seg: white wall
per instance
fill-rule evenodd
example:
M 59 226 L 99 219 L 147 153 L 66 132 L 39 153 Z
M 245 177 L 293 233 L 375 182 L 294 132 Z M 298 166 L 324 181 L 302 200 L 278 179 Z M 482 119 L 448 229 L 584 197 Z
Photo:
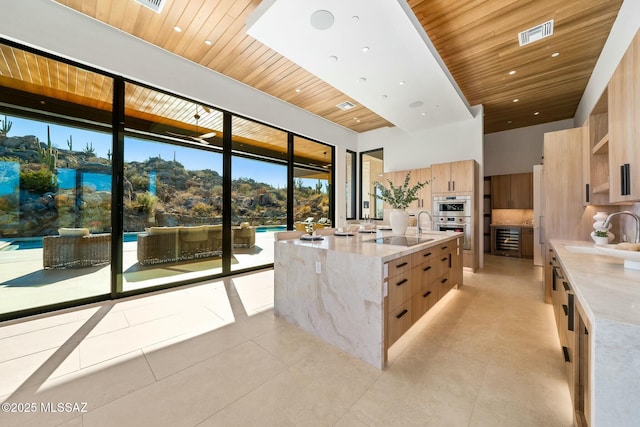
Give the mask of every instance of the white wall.
M 483 117 L 483 106 L 474 106 L 471 111 L 474 116 L 471 120 L 410 133 L 395 127 L 378 129 L 358 134 L 358 147 L 360 151 L 365 151 L 382 148 L 384 152 L 384 172 L 428 167 L 432 164 L 461 160 L 474 159 L 481 165 L 483 161 L 482 149 Z
M 579 127 L 584 124 L 588 116 L 602 94 L 621 59 L 634 37 L 640 28 L 640 0 L 624 0 L 618 15 L 581 99 L 574 118 L 574 127 Z
M 484 135 L 484 176 L 532 172 L 533 165 L 540 164 L 542 158 L 544 133 L 571 128 L 573 128 L 573 119 L 567 119 L 543 124 L 488 134 Z
M 357 133 L 349 130 L 250 87 L 237 81 L 182 58 L 99 22 L 50 0 L 0 0 L 0 36 L 45 51 L 121 76 L 199 101 L 336 146 L 336 182 L 345 182 L 345 149 L 357 151 Z M 345 216 L 345 194 L 343 186 L 339 185 L 336 189 L 336 217 Z

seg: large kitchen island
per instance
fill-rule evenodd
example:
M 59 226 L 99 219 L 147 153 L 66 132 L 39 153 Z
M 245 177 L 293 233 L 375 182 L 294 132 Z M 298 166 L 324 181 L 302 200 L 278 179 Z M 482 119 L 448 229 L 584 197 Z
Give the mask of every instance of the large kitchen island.
M 385 367 L 389 347 L 452 288 L 462 284 L 462 233 L 430 232 L 419 235 L 409 233 L 404 236 L 395 236 L 389 231 L 378 231 L 372 234 L 356 232 L 349 236 L 329 235 L 318 241 L 289 240 L 276 241 L 274 263 L 274 309 L 276 314 L 316 336 L 380 369 Z

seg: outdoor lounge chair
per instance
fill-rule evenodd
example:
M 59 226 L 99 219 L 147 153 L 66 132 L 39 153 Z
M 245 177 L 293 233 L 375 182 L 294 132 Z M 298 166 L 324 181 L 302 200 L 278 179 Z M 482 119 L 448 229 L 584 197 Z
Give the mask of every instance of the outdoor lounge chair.
M 111 260 L 111 234 L 107 233 L 101 234 L 89 234 L 89 229 L 60 229 L 65 231 L 78 230 L 80 233 L 62 233 L 66 235 L 48 236 L 43 237 L 43 266 L 45 269 L 56 268 L 75 268 L 104 265 L 109 264 Z

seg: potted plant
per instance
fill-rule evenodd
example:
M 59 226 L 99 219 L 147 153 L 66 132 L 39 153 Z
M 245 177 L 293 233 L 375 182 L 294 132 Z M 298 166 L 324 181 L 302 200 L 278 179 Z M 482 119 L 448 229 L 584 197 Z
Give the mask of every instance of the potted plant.
M 593 238 L 596 245 L 604 245 L 608 244 L 609 240 L 609 232 L 605 230 L 595 230 L 593 233 Z
M 429 181 L 419 182 L 411 186 L 410 181 L 411 173 L 408 172 L 401 186 L 395 186 L 391 180 L 387 179 L 389 188 L 378 182 L 374 182 L 374 187 L 377 192 L 373 196 L 389 204 L 393 209 L 390 215 L 389 220 L 394 234 L 405 234 L 408 223 L 409 213 L 405 210 L 412 202 L 418 200 L 417 194 L 418 190 L 429 184 Z

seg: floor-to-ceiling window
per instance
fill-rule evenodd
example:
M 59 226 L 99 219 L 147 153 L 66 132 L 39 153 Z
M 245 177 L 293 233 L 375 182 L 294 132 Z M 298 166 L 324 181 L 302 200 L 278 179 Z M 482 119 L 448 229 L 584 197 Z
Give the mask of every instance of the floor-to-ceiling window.
M 361 202 L 360 209 L 360 218 L 383 219 L 384 216 L 383 203 L 379 198 L 375 197 L 377 191 L 374 182 L 383 182 L 383 149 L 378 149 L 360 153 L 360 198 Z
M 333 227 L 332 209 L 333 191 L 332 187 L 333 153 L 332 147 L 298 136 L 294 136 L 294 207 L 293 216 L 296 229 L 310 231 L 319 227 Z
M 112 138 L 110 125 L 113 79 L 95 72 L 69 65 L 16 47 L 0 44 L 0 86 L 2 93 L 0 100 L 0 315 L 110 294 L 111 169 L 110 160 Z
M 273 263 L 273 234 L 296 220 L 308 228 L 333 225 L 333 172 L 334 152 L 332 147 L 171 94 L 19 46 L 6 40 L 0 43 L 0 237 L 0 319 L 5 319 L 216 277 L 236 271 L 256 269 Z
M 125 115 L 123 205 L 123 291 L 214 275 L 222 273 L 223 240 L 222 219 L 224 207 L 222 203 L 222 155 L 221 150 L 223 113 L 212 108 L 127 82 L 125 86 Z
M 287 170 L 288 136 L 286 132 L 239 117 L 232 117 L 232 143 L 233 147 L 232 168 L 232 218 L 233 252 L 231 262 L 231 269 L 236 270 L 274 263 L 273 256 L 274 233 L 286 229 L 287 219 Z
M 356 213 L 356 154 L 348 149 L 345 156 L 345 163 L 346 167 L 345 174 L 345 190 L 346 212 L 346 219 L 349 220 L 355 219 Z

